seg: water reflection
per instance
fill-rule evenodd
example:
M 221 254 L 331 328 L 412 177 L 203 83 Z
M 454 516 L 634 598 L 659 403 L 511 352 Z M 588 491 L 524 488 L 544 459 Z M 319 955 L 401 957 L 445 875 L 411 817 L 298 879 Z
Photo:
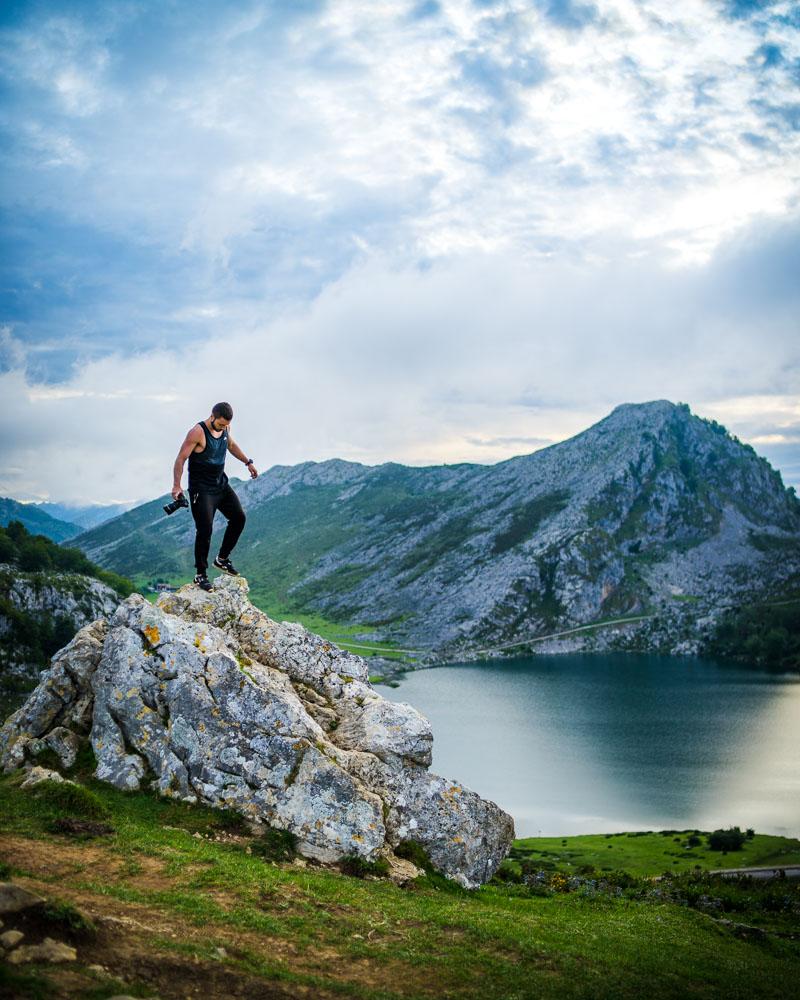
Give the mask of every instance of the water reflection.
M 434 738 L 432 771 L 461 782 L 514 815 L 517 836 L 671 828 L 711 829 L 733 824 L 786 835 L 800 834 L 800 784 L 796 735 L 800 729 L 800 678 L 770 674 L 700 659 L 617 654 L 552 656 L 436 668 L 407 674 L 398 688 L 378 688 L 388 698 L 413 704 L 432 722 Z

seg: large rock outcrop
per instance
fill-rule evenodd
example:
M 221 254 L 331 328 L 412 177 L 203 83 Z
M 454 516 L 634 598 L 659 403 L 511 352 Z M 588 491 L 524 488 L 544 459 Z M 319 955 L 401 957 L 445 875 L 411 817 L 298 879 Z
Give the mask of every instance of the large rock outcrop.
M 122 789 L 137 789 L 149 782 L 164 795 L 235 809 L 252 819 L 295 832 L 302 855 L 322 861 L 334 861 L 353 853 L 371 861 L 406 839 L 420 841 L 439 870 L 469 889 L 489 880 L 510 848 L 514 835 L 513 818 L 459 783 L 428 772 L 433 738 L 429 722 L 410 705 L 386 701 L 369 685 L 367 663 L 294 623 L 273 621 L 250 603 L 245 578 L 218 577 L 210 593 L 188 585 L 173 593 L 161 595 L 154 607 L 136 593 L 121 603 L 109 621 L 102 619 L 85 626 L 54 658 L 31 697 L 0 729 L 0 765 L 5 771 L 33 764 L 43 747 L 52 748 L 69 768 L 82 738 L 90 738 L 98 763 L 96 776 Z

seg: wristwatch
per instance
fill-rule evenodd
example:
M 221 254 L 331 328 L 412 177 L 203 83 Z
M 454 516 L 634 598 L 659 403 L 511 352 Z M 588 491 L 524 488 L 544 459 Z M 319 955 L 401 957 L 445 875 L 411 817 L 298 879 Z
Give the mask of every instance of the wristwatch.
M 251 466 L 249 465 L 254 464 L 252 458 L 251 458 L 247 460 L 246 465 L 247 466 Z

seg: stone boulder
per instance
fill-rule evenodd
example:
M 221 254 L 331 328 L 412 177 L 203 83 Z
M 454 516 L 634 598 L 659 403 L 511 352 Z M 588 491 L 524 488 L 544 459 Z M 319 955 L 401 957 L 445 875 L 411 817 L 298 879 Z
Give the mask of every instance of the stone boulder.
M 245 578 L 220 576 L 209 593 L 190 585 L 160 596 L 155 606 L 136 593 L 120 604 L 111 618 L 86 625 L 54 658 L 31 697 L 0 729 L 0 767 L 7 771 L 36 764 L 36 754 L 49 747 L 70 768 L 81 739 L 90 738 L 98 764 L 96 776 L 122 789 L 138 789 L 147 783 L 164 795 L 236 810 L 255 822 L 293 831 L 303 856 L 330 863 L 352 853 L 371 861 L 410 838 L 422 844 L 436 868 L 468 889 L 488 881 L 510 848 L 515 833 L 512 817 L 456 781 L 429 773 L 433 738 L 429 722 L 411 705 L 386 701 L 369 683 L 367 662 L 293 623 L 273 621 L 250 603 Z

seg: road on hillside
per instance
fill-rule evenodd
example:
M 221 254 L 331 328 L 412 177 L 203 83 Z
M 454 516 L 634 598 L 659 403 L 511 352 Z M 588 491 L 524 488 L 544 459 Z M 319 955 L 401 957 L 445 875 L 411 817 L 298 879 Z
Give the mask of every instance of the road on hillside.
M 783 876 L 779 873 L 783 872 L 787 879 L 800 879 L 800 865 L 794 863 L 793 865 L 762 867 L 727 869 L 706 870 L 708 874 L 722 875 L 724 877 L 732 877 L 740 875 L 747 875 L 755 878 L 764 879 Z M 653 880 L 661 880 L 663 875 L 653 876 Z
M 800 878 L 800 865 L 787 865 L 783 866 L 762 867 L 729 869 L 711 870 L 709 874 L 717 874 L 725 876 L 746 875 L 763 879 L 775 877 L 779 877 L 782 871 L 787 879 L 796 879 Z

